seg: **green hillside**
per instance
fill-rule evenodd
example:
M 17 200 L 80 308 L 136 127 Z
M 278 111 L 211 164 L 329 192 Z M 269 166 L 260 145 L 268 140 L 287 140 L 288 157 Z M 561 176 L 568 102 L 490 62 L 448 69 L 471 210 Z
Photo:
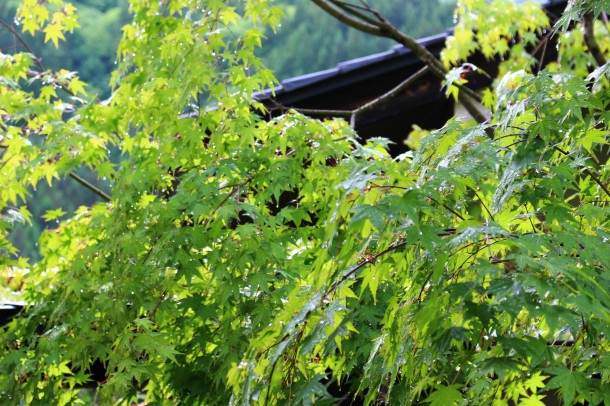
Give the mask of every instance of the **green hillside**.
M 298 0 L 284 0 L 286 18 L 276 36 L 270 33 L 261 54 L 268 66 L 276 72 L 276 76 L 281 79 L 330 68 L 339 62 L 368 55 L 386 50 L 395 45 L 392 41 L 370 36 L 341 24 L 308 1 Z M 394 25 L 413 37 L 420 38 L 440 33 L 452 25 L 455 0 L 376 0 L 368 2 L 370 6 L 389 18 Z

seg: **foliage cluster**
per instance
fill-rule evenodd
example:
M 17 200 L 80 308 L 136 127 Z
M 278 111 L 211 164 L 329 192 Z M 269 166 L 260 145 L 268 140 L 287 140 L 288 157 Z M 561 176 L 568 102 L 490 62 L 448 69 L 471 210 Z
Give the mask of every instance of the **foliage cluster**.
M 492 118 L 485 123 L 455 119 L 423 138 L 415 151 L 396 158 L 388 157 L 383 138 L 363 142 L 343 120 L 320 122 L 294 112 L 265 123 L 253 110 L 252 93 L 275 83 L 253 51 L 261 44 L 262 26 L 277 27 L 282 11 L 265 0 L 245 0 L 231 4 L 217 0 L 130 1 L 131 24 L 124 26 L 111 100 L 99 102 L 89 97 L 80 79 L 71 72 L 42 70 L 31 53 L 1 54 L 0 67 L 0 183 L 0 270 L 4 273 L 32 267 L 23 278 L 23 298 L 29 305 L 25 314 L 3 327 L 0 345 L 0 396 L 12 403 L 43 404 L 76 402 L 95 361 L 103 363 L 107 374 L 96 395 L 101 402 L 129 404 L 143 395 L 148 402 L 197 404 L 333 403 L 331 388 L 359 393 L 367 402 L 450 404 L 540 404 L 555 388 L 565 404 L 610 402 L 610 308 L 608 180 L 608 53 L 602 41 L 610 34 L 600 19 L 605 1 L 571 2 L 553 31 L 560 43 L 558 61 L 543 69 L 519 47 L 506 56 L 500 75 L 483 98 Z M 81 166 L 112 181 L 112 194 L 106 202 L 83 208 L 41 238 L 42 260 L 35 264 L 9 256 L 14 250 L 7 238 L 15 219 L 31 217 L 25 205 L 30 187 L 68 175 Z M 535 5 L 515 7 L 516 22 L 507 17 L 500 1 L 461 1 L 456 36 L 448 42 L 446 65 L 456 69 L 472 49 L 485 49 L 486 39 L 479 13 L 495 13 L 501 39 L 523 43 L 551 28 Z M 67 1 L 54 0 L 44 4 L 52 12 L 69 12 Z M 109 149 L 117 148 L 124 158 L 118 166 L 111 162 Z M 22 14 L 39 4 L 24 0 Z M 45 216 L 51 220 L 63 214 L 56 209 Z M 516 71 L 516 60 L 529 62 Z M 467 27 L 478 35 L 461 35 Z M 37 27 L 44 32 L 51 19 Z
M 69 71 L 77 71 L 82 80 L 87 83 L 87 93 L 92 97 L 96 95 L 101 98 L 108 98 L 110 89 L 108 85 L 110 72 L 115 68 L 116 51 L 121 32 L 120 28 L 129 21 L 126 2 L 114 0 L 87 0 L 78 2 L 78 9 L 74 11 L 78 18 L 78 24 L 82 27 L 64 36 L 66 41 L 61 47 L 49 46 L 51 39 L 46 37 L 44 32 L 35 32 L 34 36 L 27 35 L 25 47 L 10 31 L 26 27 L 15 16 L 20 0 L 5 0 L 0 5 L 0 22 L 4 23 L 0 32 L 0 47 L 5 53 L 30 52 L 38 57 L 41 71 L 48 69 L 55 70 L 65 69 Z M 26 225 L 17 224 L 11 236 L 11 242 L 20 249 L 20 254 L 39 261 L 40 257 L 37 241 L 43 230 L 48 227 L 53 227 L 54 221 L 49 224 L 42 217 L 45 211 L 61 207 L 69 214 L 73 214 L 80 205 L 91 205 L 98 201 L 97 196 L 72 180 L 61 180 L 50 187 L 46 183 L 30 189 L 31 197 L 28 202 L 28 209 L 32 215 L 32 222 Z M 78 175 L 106 189 L 106 182 L 97 180 L 87 169 L 77 169 Z M 35 82 L 31 86 L 39 86 Z M 36 10 L 45 10 L 40 7 Z
M 386 50 L 392 43 L 388 41 L 368 36 L 349 29 L 328 16 L 320 14 L 313 4 L 303 1 L 282 1 L 285 16 L 277 30 L 266 27 L 262 28 L 264 46 L 256 51 L 267 66 L 273 69 L 276 77 L 283 79 L 328 68 L 338 62 Z M 39 57 L 45 69 L 65 69 L 78 72 L 79 77 L 88 84 L 87 93 L 105 100 L 110 96 L 109 76 L 116 67 L 116 51 L 122 32 L 121 27 L 130 22 L 127 2 L 122 0 L 84 0 L 78 2 L 76 12 L 80 28 L 65 37 L 65 44 L 58 48 L 45 45 L 45 34 L 40 32 L 27 40 L 31 52 Z M 26 227 L 18 227 L 10 239 L 24 256 L 39 260 L 40 256 L 36 243 L 43 230 L 49 226 L 42 218 L 44 211 L 60 206 L 71 216 L 80 205 L 91 205 L 96 202 L 96 197 L 68 179 L 50 188 L 42 184 L 34 191 L 28 207 L 32 215 L 32 223 Z M 382 12 L 391 16 L 394 23 L 408 33 L 417 37 L 443 32 L 451 23 L 454 3 L 427 1 L 384 0 L 378 3 Z M 29 50 L 10 33 L 10 26 L 0 31 L 0 49 L 13 52 Z M 12 22 L 20 0 L 7 0 L 0 5 L 0 21 Z M 106 189 L 105 182 L 97 182 L 89 171 L 80 169 L 77 174 Z M 240 31 L 250 23 L 245 21 L 232 29 Z M 115 163 L 119 157 L 113 157 Z

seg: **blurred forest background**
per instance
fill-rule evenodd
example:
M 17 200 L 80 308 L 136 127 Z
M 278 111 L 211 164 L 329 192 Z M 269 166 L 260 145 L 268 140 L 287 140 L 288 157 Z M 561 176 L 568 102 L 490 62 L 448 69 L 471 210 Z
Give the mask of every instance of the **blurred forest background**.
M 276 33 L 266 32 L 267 38 L 259 54 L 280 80 L 333 67 L 339 62 L 384 51 L 395 45 L 392 41 L 376 38 L 346 27 L 327 15 L 308 0 L 277 0 L 277 4 L 282 5 L 286 14 L 281 27 Z M 81 79 L 89 84 L 88 93 L 102 100 L 110 96 L 109 79 L 116 63 L 116 49 L 121 36 L 121 27 L 130 21 L 127 0 L 73 0 L 74 5 L 78 8 L 80 28 L 56 49 L 51 43 L 45 44 L 42 36 L 22 35 L 46 69 L 65 69 L 78 72 Z M 43 182 L 36 189 L 29 208 L 33 216 L 32 224 L 21 224 L 16 226 L 12 239 L 23 255 L 36 260 L 40 258 L 37 246 L 37 239 L 45 228 L 53 228 L 55 224 L 47 224 L 41 217 L 47 210 L 60 207 L 70 215 L 79 205 L 91 205 L 98 200 L 94 194 L 71 179 L 66 179 L 51 189 Z M 369 4 L 407 34 L 419 38 L 440 33 L 452 25 L 455 0 L 369 0 Z M 4 54 L 26 50 L 4 25 L 0 33 L 0 48 Z M 15 11 L 20 0 L 1 0 L 0 5 L 0 19 L 20 32 L 20 28 L 14 20 Z M 85 172 L 78 172 L 82 176 L 103 189 L 108 187 Z

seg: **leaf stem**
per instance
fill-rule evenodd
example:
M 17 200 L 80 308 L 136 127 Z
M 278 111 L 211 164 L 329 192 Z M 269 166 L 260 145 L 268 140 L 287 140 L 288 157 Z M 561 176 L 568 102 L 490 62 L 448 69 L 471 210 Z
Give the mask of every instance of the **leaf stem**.
M 278 102 L 274 100 L 272 101 L 275 105 L 275 109 L 278 109 L 282 111 L 286 111 L 293 110 L 297 112 L 305 115 L 318 116 L 349 117 L 354 113 L 350 110 L 344 110 L 322 109 L 315 109 L 305 108 L 291 107 L 285 106 Z

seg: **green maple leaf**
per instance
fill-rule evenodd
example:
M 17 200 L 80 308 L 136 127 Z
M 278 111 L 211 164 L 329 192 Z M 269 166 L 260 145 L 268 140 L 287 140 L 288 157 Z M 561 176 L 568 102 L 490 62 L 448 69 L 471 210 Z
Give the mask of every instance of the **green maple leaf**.
M 41 217 L 48 222 L 59 218 L 65 215 L 67 213 L 60 208 L 56 208 L 58 209 L 46 211 L 48 212 Z
M 553 368 L 550 372 L 556 375 L 547 383 L 547 388 L 551 389 L 558 388 L 565 404 L 571 404 L 576 395 L 576 391 L 579 386 L 578 380 L 579 376 L 574 372 L 562 367 L 563 368 Z
M 75 94 L 81 94 L 86 95 L 86 93 L 85 89 L 86 83 L 82 81 L 75 77 L 75 78 L 71 80 L 67 87 L 71 91 Z
M 527 398 L 523 398 L 519 399 L 519 403 L 520 405 L 531 406 L 544 406 L 545 404 L 543 400 L 545 396 L 541 395 L 534 394 Z
M 424 400 L 425 403 L 429 403 L 433 406 L 445 406 L 459 404 L 464 404 L 464 400 L 462 395 L 458 389 L 462 386 L 458 384 L 456 384 L 449 386 L 441 386 Z
M 47 43 L 50 39 L 56 48 L 58 47 L 58 39 L 64 40 L 66 39 L 63 33 L 60 25 L 56 24 L 51 24 L 44 28 L 45 38 L 44 42 Z

